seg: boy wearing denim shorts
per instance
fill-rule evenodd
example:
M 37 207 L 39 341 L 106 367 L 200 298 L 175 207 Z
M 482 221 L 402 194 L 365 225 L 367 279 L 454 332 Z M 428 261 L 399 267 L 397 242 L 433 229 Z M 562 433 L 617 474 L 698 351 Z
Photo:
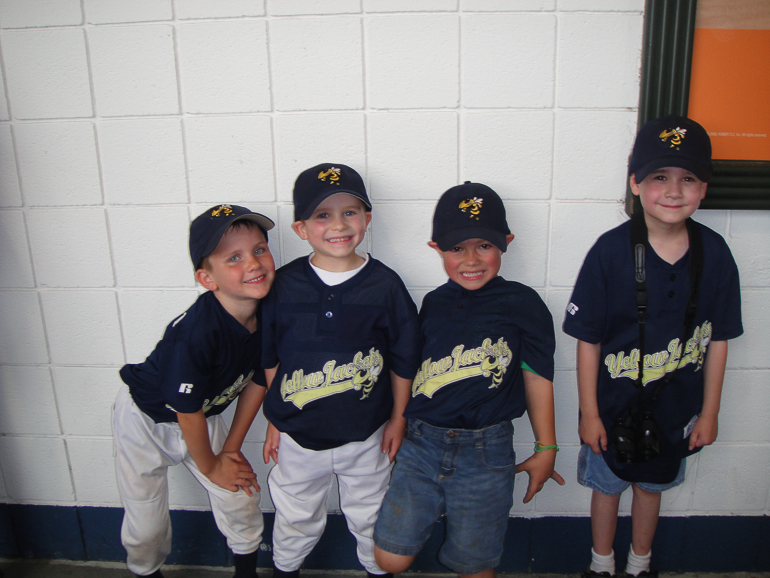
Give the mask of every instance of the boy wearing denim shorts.
M 637 202 L 632 219 L 601 236 L 587 255 L 575 285 L 562 329 L 578 340 L 577 361 L 580 415 L 579 432 L 582 443 L 578 466 L 578 482 L 593 490 L 591 508 L 593 544 L 591 564 L 583 577 L 615 575 L 615 563 L 613 547 L 620 495 L 632 485 L 632 540 L 625 574 L 650 577 L 658 574 L 650 569 L 651 549 L 659 515 L 662 492 L 684 482 L 685 457 L 714 442 L 729 340 L 742 334 L 738 270 L 725 241 L 719 234 L 691 219 L 705 195 L 712 169 L 710 139 L 703 127 L 689 119 L 672 115 L 647 122 L 637 134 L 629 164 L 630 185 Z
M 423 340 L 422 363 L 412 386 L 411 397 L 404 415 L 408 420 L 408 434 L 398 456 L 390 486 L 375 526 L 375 556 L 380 567 L 394 573 L 406 571 L 427 540 L 438 517 L 446 515 L 447 534 L 438 556 L 441 562 L 464 577 L 490 578 L 500 561 L 508 519 L 513 500 L 514 472 L 527 471 L 531 479 L 524 501 L 528 503 L 550 477 L 564 483 L 553 469 L 558 448 L 555 440 L 553 386 L 555 338 L 551 314 L 534 289 L 498 276 L 502 256 L 513 238 L 506 221 L 505 208 L 499 196 L 486 185 L 467 182 L 446 191 L 439 200 L 434 215 L 430 246 L 438 252 L 450 281 L 426 295 L 419 315 Z M 527 410 L 538 442 L 533 456 L 515 467 L 512 420 Z

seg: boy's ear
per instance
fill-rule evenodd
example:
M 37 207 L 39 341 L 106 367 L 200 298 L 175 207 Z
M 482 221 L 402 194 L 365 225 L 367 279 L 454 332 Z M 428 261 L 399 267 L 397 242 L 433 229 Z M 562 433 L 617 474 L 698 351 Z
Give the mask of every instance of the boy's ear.
M 300 220 L 292 223 L 291 227 L 300 238 L 304 240 L 308 239 L 307 233 L 304 221 Z
M 629 178 L 629 182 L 632 192 L 635 196 L 639 196 L 639 187 L 636 181 L 635 175 L 636 174 L 632 173 Z
M 506 246 L 509 246 L 512 241 L 513 241 L 515 236 L 513 234 L 510 234 L 506 235 Z
M 202 286 L 206 289 L 213 291 L 215 291 L 218 289 L 218 285 L 214 281 L 209 271 L 203 268 L 201 268 L 196 270 L 195 277 L 198 282 Z
M 368 228 L 370 224 L 372 219 L 372 215 L 371 211 L 366 211 L 365 213 L 366 223 L 366 227 Z
M 435 250 L 440 254 L 444 253 L 443 252 L 439 247 L 437 243 L 433 241 L 430 241 L 427 243 L 429 247 L 433 248 Z

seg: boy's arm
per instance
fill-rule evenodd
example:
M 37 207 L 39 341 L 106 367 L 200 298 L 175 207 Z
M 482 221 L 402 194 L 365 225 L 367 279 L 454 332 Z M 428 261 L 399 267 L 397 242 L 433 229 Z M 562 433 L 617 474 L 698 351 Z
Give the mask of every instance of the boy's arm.
M 205 414 L 202 409 L 194 413 L 177 413 L 179 425 L 189 452 L 201 472 L 213 483 L 225 489 L 236 492 L 241 486 L 248 495 L 253 495 L 249 487 L 256 486 L 256 476 L 247 461 L 241 457 L 240 452 L 223 452 L 218 455 L 214 454 L 210 442 Z
M 230 452 L 234 452 L 238 454 L 245 464 L 250 464 L 242 452 L 242 445 L 257 413 L 263 401 L 266 392 L 266 388 L 257 384 L 251 380 L 241 392 L 236 403 L 236 408 L 227 438 L 222 449 L 222 453 Z M 257 491 L 261 489 L 255 481 L 254 486 Z
M 390 419 L 385 426 L 383 434 L 382 452 L 388 454 L 391 462 L 393 461 L 400 447 L 406 432 L 407 421 L 403 414 L 410 397 L 412 384 L 413 380 L 403 378 L 399 376 L 391 370 L 390 374 L 394 404 Z
M 718 416 L 721 400 L 721 395 L 728 351 L 728 341 L 712 341 L 709 346 L 704 365 L 704 401 L 702 410 L 690 436 L 689 449 L 710 445 L 716 440 L 718 431 Z
M 272 457 L 275 463 L 278 463 L 278 452 L 280 440 L 280 433 L 271 422 L 268 421 L 268 425 L 266 433 L 266 439 L 263 448 L 263 458 L 265 464 L 269 463 L 270 458 Z M 276 375 L 279 366 L 277 364 L 274 368 L 264 369 L 266 377 L 267 389 L 269 389 Z
M 598 454 L 607 450 L 607 434 L 599 414 L 597 398 L 597 387 L 601 349 L 600 343 L 593 344 L 578 340 L 577 345 L 577 375 L 580 413 L 579 430 L 580 439 L 591 447 L 593 453 Z
M 527 407 L 527 411 L 536 440 L 543 446 L 556 446 L 553 386 L 552 382 L 528 370 L 523 370 Z M 537 452 L 516 467 L 516 472 L 526 471 L 529 476 L 529 484 L 523 502 L 528 503 L 542 488 L 549 478 L 553 478 L 559 485 L 564 485 L 565 481 L 554 469 L 556 454 L 555 449 Z

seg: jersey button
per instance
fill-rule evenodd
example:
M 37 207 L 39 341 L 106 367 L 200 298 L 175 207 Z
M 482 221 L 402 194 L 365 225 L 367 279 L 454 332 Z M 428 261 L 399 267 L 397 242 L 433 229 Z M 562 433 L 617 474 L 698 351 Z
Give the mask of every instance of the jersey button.
M 333 317 L 333 313 L 331 311 L 327 311 L 325 314 L 325 315 L 327 318 L 331 318 Z
M 330 294 L 327 299 L 330 301 L 332 301 L 334 299 L 334 295 L 332 294 Z
M 671 282 L 676 280 L 676 274 L 672 274 L 670 277 Z
M 675 293 L 674 291 L 670 291 L 668 294 L 669 297 L 672 298 L 674 297 Z

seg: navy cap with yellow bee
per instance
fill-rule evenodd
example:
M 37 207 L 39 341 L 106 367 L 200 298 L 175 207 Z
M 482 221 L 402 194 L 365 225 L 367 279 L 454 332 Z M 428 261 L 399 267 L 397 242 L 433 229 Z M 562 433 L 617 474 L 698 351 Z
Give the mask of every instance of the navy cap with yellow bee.
M 256 213 L 245 207 L 236 205 L 222 204 L 210 208 L 200 215 L 190 224 L 189 247 L 191 259 L 196 270 L 200 267 L 203 259 L 215 250 L 225 232 L 235 221 L 246 220 L 255 222 L 263 232 L 266 242 L 268 238 L 267 231 L 274 227 L 274 222 L 264 215 Z
M 371 206 L 363 180 L 357 171 L 347 165 L 336 163 L 323 163 L 302 171 L 296 180 L 293 191 L 294 213 L 294 221 L 309 219 L 320 203 L 327 198 L 338 193 L 345 193 L 356 197 L 362 201 L 367 211 L 371 211 Z
M 439 199 L 434 214 L 431 240 L 437 243 L 441 251 L 447 251 L 468 239 L 477 238 L 488 240 L 504 253 L 508 247 L 507 235 L 511 234 L 506 218 L 506 211 L 502 200 L 494 190 L 484 184 L 467 182 L 449 189 Z

